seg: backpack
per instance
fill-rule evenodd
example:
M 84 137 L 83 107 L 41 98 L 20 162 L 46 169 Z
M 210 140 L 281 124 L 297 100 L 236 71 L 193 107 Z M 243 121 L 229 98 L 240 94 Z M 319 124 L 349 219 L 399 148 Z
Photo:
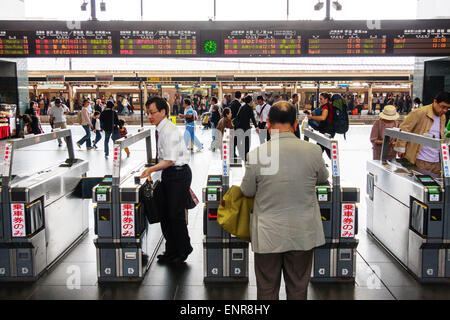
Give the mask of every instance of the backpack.
M 333 130 L 335 133 L 344 134 L 344 137 L 349 128 L 349 121 L 347 107 L 347 103 L 345 99 L 339 94 L 333 94 L 331 101 L 333 112 Z

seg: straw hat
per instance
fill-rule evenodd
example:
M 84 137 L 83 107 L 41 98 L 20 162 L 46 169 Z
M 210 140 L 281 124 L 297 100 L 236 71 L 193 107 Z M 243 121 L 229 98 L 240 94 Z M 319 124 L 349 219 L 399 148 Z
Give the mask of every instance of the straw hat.
M 379 115 L 381 119 L 390 120 L 397 120 L 399 117 L 399 115 L 396 110 L 396 107 L 392 105 L 386 105 L 383 109 L 382 113 Z

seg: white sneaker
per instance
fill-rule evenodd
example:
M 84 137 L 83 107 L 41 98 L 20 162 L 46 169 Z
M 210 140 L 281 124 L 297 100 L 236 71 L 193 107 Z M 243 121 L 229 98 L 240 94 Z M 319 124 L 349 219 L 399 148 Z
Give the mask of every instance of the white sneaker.
M 197 151 L 202 151 L 203 149 L 203 145 L 201 145 L 200 149 L 199 147 Z

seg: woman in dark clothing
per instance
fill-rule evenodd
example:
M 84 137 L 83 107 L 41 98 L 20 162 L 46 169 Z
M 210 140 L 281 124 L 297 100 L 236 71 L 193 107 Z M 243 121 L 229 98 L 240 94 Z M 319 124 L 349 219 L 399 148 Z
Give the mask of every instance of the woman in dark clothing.
M 30 101 L 30 105 L 28 109 L 27 108 L 24 114 L 29 115 L 32 122 L 32 127 L 35 128 L 33 133 L 37 134 L 44 133 L 43 128 L 42 130 L 41 124 L 39 118 L 39 107 L 38 103 L 34 101 Z
M 42 133 L 39 124 L 39 122 L 36 116 L 34 115 L 24 114 L 22 117 L 23 120 L 26 127 L 26 133 L 29 134 L 33 133 L 34 134 L 38 134 Z
M 116 111 L 113 110 L 115 104 L 111 101 L 107 101 L 106 107 L 104 111 L 100 115 L 100 121 L 102 129 L 105 131 L 105 140 L 104 144 L 105 152 L 105 158 L 108 158 L 109 154 L 109 139 L 112 135 L 114 131 L 120 132 L 118 128 L 120 125 L 118 116 Z
M 239 151 L 239 156 L 243 159 L 247 160 L 247 154 L 250 148 L 250 119 L 256 129 L 257 125 L 253 109 L 251 105 L 253 102 L 252 96 L 248 95 L 243 99 L 245 104 L 239 109 L 235 118 L 235 130 L 242 129 L 245 135 L 245 140 L 244 136 L 237 134 L 234 138 L 234 146 L 238 145 Z M 244 151 L 244 154 L 241 152 Z

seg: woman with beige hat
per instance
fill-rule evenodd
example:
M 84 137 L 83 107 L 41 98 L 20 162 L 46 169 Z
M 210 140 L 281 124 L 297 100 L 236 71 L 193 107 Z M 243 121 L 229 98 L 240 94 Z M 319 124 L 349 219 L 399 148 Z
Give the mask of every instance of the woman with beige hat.
M 398 127 L 398 123 L 396 120 L 400 117 L 396 110 L 396 107 L 392 105 L 386 105 L 383 109 L 382 113 L 380 113 L 380 119 L 374 122 L 371 132 L 370 139 L 373 146 L 373 160 L 380 160 L 382 147 L 384 136 L 384 129 L 389 128 Z M 392 142 L 389 147 L 386 159 L 391 160 L 395 159 L 397 153 L 394 151 Z

